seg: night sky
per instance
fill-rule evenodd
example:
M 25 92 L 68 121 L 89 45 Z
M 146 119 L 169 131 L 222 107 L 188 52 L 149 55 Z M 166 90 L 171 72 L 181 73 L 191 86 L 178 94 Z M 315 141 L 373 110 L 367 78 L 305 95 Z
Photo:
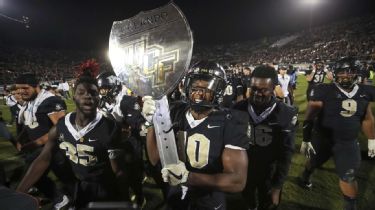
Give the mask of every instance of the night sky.
M 113 21 L 129 18 L 144 10 L 152 9 L 170 2 L 166 0 L 30 0 L 0 0 L 0 13 L 16 19 L 21 19 L 23 15 L 30 18 L 30 28 L 26 29 L 22 24 L 0 17 L 0 43 L 7 45 L 47 48 L 66 49 L 98 50 L 107 48 L 109 34 Z M 175 0 L 174 2 L 179 6 L 186 16 L 194 33 L 195 44 L 216 44 L 255 39 L 267 36 L 278 35 L 298 31 L 308 27 L 309 23 L 311 7 L 302 6 L 301 0 L 229 0 L 225 1 L 215 0 Z M 317 25 L 375 12 L 373 0 L 320 0 L 321 4 L 312 9 L 312 24 Z

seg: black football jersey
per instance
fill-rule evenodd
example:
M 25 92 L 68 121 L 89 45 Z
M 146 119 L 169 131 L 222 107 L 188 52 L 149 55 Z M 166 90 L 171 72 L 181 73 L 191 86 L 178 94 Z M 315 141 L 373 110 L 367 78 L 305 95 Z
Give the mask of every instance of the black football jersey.
M 369 98 L 368 98 L 371 102 L 375 101 L 375 86 L 370 85 L 358 84 L 358 86 L 360 86 L 367 94 Z
M 66 105 L 64 101 L 60 98 L 56 96 L 53 96 L 46 99 L 39 105 L 35 114 L 37 121 L 37 123 L 33 123 L 33 125 L 31 126 L 24 126 L 27 132 L 30 141 L 33 141 L 39 138 L 49 132 L 49 131 L 53 125 L 53 124 L 48 115 L 53 113 L 61 111 L 66 110 Z M 31 108 L 30 106 L 26 109 Z
M 275 160 L 284 149 L 279 149 L 285 147 L 293 152 L 294 144 L 294 136 L 297 118 L 298 111 L 295 107 L 289 106 L 284 103 L 279 101 L 275 101 L 276 105 L 272 112 L 262 121 L 256 124 L 249 114 L 249 105 L 247 100 L 239 102 L 233 108 L 248 112 L 251 127 L 250 131 L 250 135 L 251 143 L 250 150 L 259 150 L 265 157 L 258 161 L 263 162 L 271 162 Z
M 226 146 L 239 149 L 247 149 L 249 145 L 249 139 L 247 135 L 248 123 L 247 115 L 242 112 L 233 110 L 216 110 L 210 113 L 206 119 L 196 126 L 194 128 L 190 127 L 189 123 L 186 117 L 186 113 L 188 110 L 188 104 L 181 102 L 177 102 L 172 104 L 171 105 L 171 121 L 175 124 L 177 124 L 177 130 L 181 132 L 186 132 L 185 154 L 187 159 L 186 166 L 188 170 L 194 172 L 211 174 L 216 173 L 221 173 L 223 169 L 222 160 L 222 152 Z
M 361 123 L 366 113 L 367 107 L 372 96 L 361 86 L 356 85 L 352 92 L 350 98 L 333 83 L 330 84 L 326 84 L 316 87 L 311 95 L 311 100 L 316 101 L 323 101 L 323 107 L 321 112 L 320 112 L 316 126 L 316 130 L 321 134 L 326 135 L 327 137 L 336 141 L 352 141 L 356 139 L 361 128 Z
M 75 121 L 76 113 L 71 113 L 60 119 L 57 125 L 58 139 L 58 147 L 63 150 L 70 161 L 75 175 L 79 180 L 92 181 L 106 179 L 114 177 L 109 159 L 110 154 L 115 151 L 120 151 L 119 144 L 121 136 L 119 127 L 116 122 L 103 116 L 101 118 L 96 125 L 79 139 L 74 138 L 75 129 L 72 125 Z
M 313 78 L 310 82 L 309 80 L 309 85 L 311 85 L 320 84 L 324 82 L 324 77 L 325 79 L 326 72 L 325 72 L 322 70 L 318 71 L 316 71 L 313 76 Z
M 271 179 L 271 183 L 273 187 L 281 187 L 283 183 L 284 183 L 288 173 L 291 160 L 294 150 L 294 145 L 295 131 L 298 112 L 297 108 L 288 105 L 274 99 L 275 106 L 271 113 L 263 120 L 257 123 L 256 124 L 250 115 L 248 100 L 241 101 L 234 106 L 234 109 L 238 109 L 247 112 L 249 116 L 251 129 L 249 131 L 251 142 L 248 152 L 249 158 L 249 172 L 253 176 L 260 176 L 262 177 L 269 176 L 270 171 L 273 171 Z M 271 169 L 274 165 L 276 169 Z

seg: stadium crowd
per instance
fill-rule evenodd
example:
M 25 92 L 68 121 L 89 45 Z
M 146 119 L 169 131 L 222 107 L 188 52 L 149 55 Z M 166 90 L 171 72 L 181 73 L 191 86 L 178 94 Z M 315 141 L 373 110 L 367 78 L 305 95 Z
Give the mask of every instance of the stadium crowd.
M 375 131 L 370 102 L 375 101 L 375 90 L 372 85 L 375 49 L 375 16 L 366 16 L 348 21 L 326 25 L 296 34 L 225 46 L 200 47 L 195 50 L 192 65 L 178 87 L 168 97 L 173 125 L 170 129 L 175 131 L 179 160 L 175 163 L 164 164 L 156 145 L 158 132 L 156 100 L 150 96 L 137 96 L 126 88 L 112 71 L 106 58 L 90 53 L 1 47 L 0 53 L 2 78 L 3 82 L 14 84 L 6 98 L 13 120 L 8 124 L 22 127 L 17 130 L 17 137 L 13 137 L 7 132 L 6 137 L 22 155 L 27 169 L 14 194 L 20 203 L 32 203 L 28 209 L 36 209 L 37 202 L 23 195 L 34 187 L 52 202 L 54 209 L 63 209 L 70 205 L 78 209 L 87 207 L 88 202 L 112 201 L 106 207 L 122 204 L 116 201 L 128 201 L 121 207 L 129 209 L 143 208 L 146 202 L 142 187 L 144 177 L 151 177 L 163 193 L 166 206 L 170 209 L 227 209 L 225 193 L 241 192 L 247 209 L 277 209 L 280 203 L 284 183 L 288 174 L 295 145 L 295 134 L 297 127 L 298 108 L 294 106 L 293 92 L 296 87 L 296 70 L 292 65 L 304 63 L 311 67 L 306 72 L 308 105 L 303 125 L 303 141 L 299 151 L 309 159 L 300 177 L 300 186 L 307 188 L 312 188 L 311 176 L 315 168 L 319 167 L 332 156 L 335 160 L 340 189 L 343 195 L 343 210 L 357 210 L 358 189 L 356 175 L 360 163 L 358 134 L 362 129 L 368 139 L 368 156 L 373 158 L 375 154 Z M 68 114 L 65 99 L 70 98 L 66 80 L 75 78 L 71 81 L 75 110 Z M 49 82 L 58 81 L 61 97 L 48 85 L 42 86 L 43 82 Z M 60 189 L 48 175 L 51 170 L 65 189 Z M 2 118 L 0 126 L 2 132 L 8 131 Z M 97 57 L 99 62 L 92 60 L 80 63 L 88 57 Z M 324 78 L 333 82 L 324 85 Z
M 267 37 L 257 40 L 253 40 L 245 42 L 211 46 L 197 46 L 194 50 L 193 60 L 213 60 L 223 65 L 227 65 L 231 63 L 238 64 L 244 64 L 253 66 L 264 63 L 286 63 L 291 64 L 312 63 L 316 57 L 328 62 L 341 57 L 349 56 L 353 56 L 360 60 L 372 62 L 375 52 L 375 20 L 374 15 L 370 15 L 333 23 L 298 32 L 293 35 L 295 38 L 281 45 L 274 44 L 286 37 L 292 34 Z M 0 50 L 0 79 L 1 83 L 12 83 L 19 73 L 24 71 L 35 73 L 42 76 L 42 81 L 54 81 L 63 78 L 73 78 L 72 69 L 79 64 L 79 62 L 88 58 L 97 58 L 102 70 L 111 70 L 109 61 L 107 57 L 102 55 L 102 52 L 88 51 L 76 51 L 44 49 L 28 49 L 20 47 L 8 47 L 2 43 Z

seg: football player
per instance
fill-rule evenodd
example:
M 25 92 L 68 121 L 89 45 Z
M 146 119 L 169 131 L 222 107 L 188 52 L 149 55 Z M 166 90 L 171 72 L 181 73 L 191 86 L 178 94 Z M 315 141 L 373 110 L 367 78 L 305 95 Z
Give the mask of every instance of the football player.
M 233 108 L 248 112 L 251 127 L 249 134 L 251 141 L 250 147 L 247 151 L 249 162 L 247 183 L 243 195 L 248 205 L 248 209 L 256 209 L 260 210 L 267 209 L 276 209 L 280 202 L 282 187 L 286 179 L 289 169 L 294 148 L 294 140 L 297 117 L 297 112 L 296 108 L 290 106 L 276 99 L 274 92 L 275 87 L 278 83 L 278 75 L 272 66 L 262 65 L 255 68 L 252 74 L 250 89 L 250 97 L 246 100 L 237 103 Z
M 101 73 L 97 76 L 99 91 L 100 96 L 99 107 L 100 111 L 105 115 L 109 117 L 114 117 L 112 116 L 111 116 L 115 105 L 117 105 L 121 99 L 123 95 L 121 82 L 117 76 L 113 73 L 109 71 L 106 71 Z
M 247 115 L 239 111 L 217 109 L 218 104 L 217 99 L 223 95 L 226 84 L 225 72 L 221 66 L 213 62 L 201 61 L 191 67 L 186 76 L 184 85 L 187 102 L 176 102 L 170 105 L 170 115 L 176 132 L 183 134 L 176 144 L 182 145 L 183 149 L 179 163 L 167 165 L 161 171 L 164 182 L 168 182 L 172 186 L 182 185 L 188 187 L 187 194 L 182 193 L 181 197 L 174 201 L 175 207 L 171 202 L 167 203 L 173 209 L 226 209 L 225 194 L 222 192 L 239 192 L 243 190 L 246 182 L 248 160 L 246 150 L 249 144 L 249 138 L 247 137 L 248 121 Z M 157 150 L 154 130 L 152 126 L 148 128 L 147 139 L 147 146 L 150 159 L 155 165 L 159 160 L 159 155 Z M 152 119 L 155 110 L 155 103 L 150 96 L 144 96 L 143 114 L 150 123 Z
M 315 59 L 314 63 L 312 67 L 312 70 L 307 72 L 306 79 L 308 81 L 308 85 L 306 93 L 307 98 L 308 102 L 310 100 L 310 96 L 312 91 L 317 85 L 322 84 L 324 83 L 324 79 L 326 76 L 328 80 L 332 80 L 332 73 L 325 69 L 324 64 L 320 59 Z
M 76 106 L 76 111 L 68 114 L 64 118 L 60 119 L 55 127 L 53 127 L 49 133 L 49 140 L 38 157 L 34 161 L 25 176 L 20 183 L 17 190 L 21 192 L 27 191 L 39 178 L 47 169 L 56 151 L 61 150 L 65 153 L 74 172 L 77 182 L 75 194 L 75 205 L 78 209 L 86 206 L 89 201 L 111 201 L 121 199 L 117 189 L 118 185 L 124 182 L 123 178 L 124 173 L 120 169 L 120 167 L 117 161 L 122 151 L 119 147 L 119 142 L 121 138 L 120 128 L 115 121 L 109 119 L 97 112 L 99 101 L 99 91 L 97 81 L 90 73 L 90 67 L 88 66 L 77 80 L 74 87 L 74 95 L 73 99 Z
M 24 157 L 26 165 L 27 169 L 34 160 L 40 153 L 48 140 L 48 132 L 57 122 L 61 118 L 65 115 L 66 106 L 64 101 L 45 90 L 40 88 L 39 83 L 39 79 L 34 74 L 28 73 L 20 75 L 16 80 L 16 87 L 25 103 L 21 108 L 19 112 L 19 117 L 18 121 L 22 124 L 22 130 L 16 140 L 17 140 L 18 149 L 25 154 Z M 69 201 L 68 197 L 58 191 L 55 184 L 48 176 L 48 169 L 45 172 L 35 184 L 35 185 L 41 192 L 55 203 L 55 207 L 58 208 L 64 205 Z M 57 153 L 52 162 L 51 167 L 56 176 L 62 181 L 66 183 L 70 182 L 65 175 L 67 174 L 68 168 L 65 163 L 63 153 Z
M 358 69 L 353 58 L 343 58 L 336 62 L 334 69 L 334 83 L 321 85 L 317 87 L 311 95 L 311 99 L 308 104 L 303 127 L 303 140 L 300 151 L 310 159 L 308 160 L 301 178 L 303 186 L 311 187 L 310 177 L 315 168 L 319 167 L 324 163 L 332 156 L 334 160 L 337 174 L 339 177 L 339 185 L 345 201 L 344 210 L 351 210 L 356 209 L 356 204 L 358 189 L 356 178 L 356 174 L 361 161 L 359 144 L 357 138 L 362 126 L 363 133 L 369 138 L 368 142 L 369 156 L 375 157 L 375 139 L 374 120 L 371 109 L 370 101 L 372 97 L 364 86 L 356 84 Z
M 136 96 L 129 96 L 122 92 L 122 87 L 121 82 L 115 74 L 107 71 L 108 72 L 103 72 L 97 76 L 100 95 L 99 109 L 107 116 L 114 119 L 122 125 L 123 139 L 121 142 L 121 146 L 124 150 L 122 167 L 126 167 L 131 173 L 127 174 L 128 186 L 122 186 L 123 189 L 127 189 L 131 187 L 136 196 L 137 203 L 140 207 L 144 201 L 144 197 L 142 188 L 143 172 L 143 151 L 145 138 L 140 136 L 140 131 L 145 121 L 145 120 L 141 114 L 141 109 Z

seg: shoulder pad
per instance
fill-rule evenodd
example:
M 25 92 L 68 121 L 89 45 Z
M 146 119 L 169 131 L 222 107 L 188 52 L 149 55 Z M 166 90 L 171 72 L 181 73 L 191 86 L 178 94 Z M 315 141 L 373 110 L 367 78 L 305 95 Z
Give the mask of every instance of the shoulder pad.
M 169 106 L 171 120 L 174 122 L 179 121 L 183 118 L 186 112 L 189 108 L 188 104 L 186 102 L 178 101 L 177 101 L 170 104 L 169 103 L 170 108 Z
M 360 89 L 368 96 L 368 100 L 373 102 L 374 100 L 375 102 L 375 87 L 371 85 L 368 85 L 358 84 Z
M 244 100 L 240 101 L 233 105 L 233 109 L 239 110 L 247 112 L 248 103 L 247 100 Z
M 248 123 L 249 121 L 248 117 L 248 113 L 243 111 L 232 109 L 226 109 L 225 111 L 224 109 L 225 119 L 227 121 L 231 121 L 231 123 Z
M 278 104 L 277 112 L 277 116 L 280 126 L 285 127 L 289 126 L 291 124 L 295 125 L 297 121 L 298 113 L 298 108 L 293 106 L 290 106 L 282 102 L 277 102 Z

